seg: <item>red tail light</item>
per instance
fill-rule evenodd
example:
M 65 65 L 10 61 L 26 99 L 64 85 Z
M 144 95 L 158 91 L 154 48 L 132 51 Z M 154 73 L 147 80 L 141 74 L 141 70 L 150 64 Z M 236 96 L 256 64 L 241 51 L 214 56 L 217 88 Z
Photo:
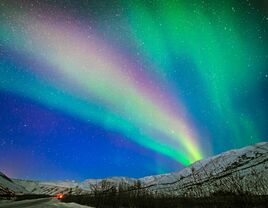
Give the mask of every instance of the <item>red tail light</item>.
M 64 194 L 57 194 L 56 197 L 58 199 L 63 199 L 64 198 Z

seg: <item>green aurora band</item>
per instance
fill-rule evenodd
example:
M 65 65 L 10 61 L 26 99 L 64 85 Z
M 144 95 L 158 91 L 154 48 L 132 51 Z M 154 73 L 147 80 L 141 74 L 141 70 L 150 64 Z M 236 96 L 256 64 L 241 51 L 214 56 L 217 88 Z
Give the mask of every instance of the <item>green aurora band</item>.
M 263 24 L 257 14 L 252 20 L 248 18 L 249 7 L 247 2 L 227 1 L 205 1 L 159 0 L 157 1 L 122 1 L 122 18 L 127 26 L 120 32 L 126 36 L 121 44 L 130 43 L 127 47 L 132 47 L 145 67 L 140 67 L 138 63 L 133 63 L 134 55 L 124 54 L 124 50 L 109 45 L 115 33 L 112 26 L 105 33 L 110 34 L 107 39 L 98 37 L 98 31 L 94 31 L 89 38 L 83 29 L 84 23 L 78 24 L 71 15 L 62 14 L 47 17 L 45 12 L 39 16 L 28 8 L 18 8 L 12 4 L 1 7 L 0 24 L 0 47 L 13 52 L 19 58 L 15 61 L 7 58 L 0 61 L 1 76 L 0 81 L 0 90 L 25 96 L 47 107 L 62 111 L 86 121 L 96 123 L 105 128 L 122 134 L 127 138 L 141 145 L 171 158 L 186 166 L 214 153 L 215 146 L 238 147 L 260 141 L 261 130 L 256 123 L 262 123 L 265 119 L 261 110 L 257 112 L 260 118 L 257 122 L 254 116 L 246 110 L 239 108 L 241 103 L 237 101 L 249 87 L 257 91 L 259 86 L 258 69 L 263 69 L 267 63 L 267 37 L 259 36 L 255 26 Z M 225 125 L 222 131 L 219 124 L 215 129 L 223 137 L 215 138 L 203 130 L 214 123 Z M 185 67 L 189 74 L 198 78 L 198 82 L 188 81 L 187 85 L 180 82 L 183 78 L 180 73 L 183 69 L 179 67 Z M 204 107 L 205 122 L 197 116 Z M 190 86 L 191 90 L 197 90 L 193 96 L 188 90 L 186 86 Z M 182 60 L 187 60 L 186 66 L 178 64 Z M 69 20 L 61 23 L 62 16 Z M 109 24 L 115 24 L 113 19 Z M 219 132 L 226 131 L 226 135 Z
M 245 84 L 255 87 L 259 82 L 253 74 L 258 75 L 258 71 L 252 68 L 260 69 L 265 67 L 267 54 L 267 45 L 263 44 L 266 39 L 256 33 L 256 27 L 263 25 L 262 21 L 258 22 L 258 18 L 250 19 L 246 19 L 250 9 L 247 2 L 236 3 L 238 1 L 202 1 L 203 3 L 197 0 L 190 1 L 176 0 L 164 1 L 166 0 L 158 0 L 153 5 L 135 1 L 129 6 L 131 12 L 129 18 L 132 33 L 143 54 L 151 64 L 156 65 L 159 73 L 168 80 L 171 80 L 174 75 L 174 56 L 178 58 L 184 56 L 189 57 L 195 66 L 195 72 L 201 77 L 202 82 L 212 107 L 213 114 L 218 118 L 227 126 L 232 133 L 230 142 L 235 146 L 241 146 L 259 141 L 258 128 L 255 126 L 252 118 L 238 110 L 234 100 L 238 93 L 245 88 Z M 226 143 L 226 141 L 218 141 L 221 145 Z M 246 24 L 240 24 L 244 21 Z

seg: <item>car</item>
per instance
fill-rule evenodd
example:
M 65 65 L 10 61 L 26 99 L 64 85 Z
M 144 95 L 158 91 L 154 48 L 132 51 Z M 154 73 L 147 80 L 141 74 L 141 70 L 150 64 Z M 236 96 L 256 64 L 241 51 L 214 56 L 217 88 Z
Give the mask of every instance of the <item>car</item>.
M 60 193 L 59 193 L 54 197 L 58 199 L 63 199 L 64 198 L 64 194 Z

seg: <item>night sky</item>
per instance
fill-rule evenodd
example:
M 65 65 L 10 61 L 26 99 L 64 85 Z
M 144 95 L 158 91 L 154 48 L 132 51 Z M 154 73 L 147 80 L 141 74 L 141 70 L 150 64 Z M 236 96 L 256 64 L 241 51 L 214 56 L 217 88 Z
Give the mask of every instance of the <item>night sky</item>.
M 245 146 L 268 140 L 268 0 L 183 0 L 131 1 L 125 0 L 89 1 L 67 0 L 36 0 L 30 1 L 0 0 L 0 170 L 10 177 L 47 180 L 71 179 L 80 180 L 116 176 L 142 177 L 148 175 L 177 171 L 196 161 L 231 149 Z

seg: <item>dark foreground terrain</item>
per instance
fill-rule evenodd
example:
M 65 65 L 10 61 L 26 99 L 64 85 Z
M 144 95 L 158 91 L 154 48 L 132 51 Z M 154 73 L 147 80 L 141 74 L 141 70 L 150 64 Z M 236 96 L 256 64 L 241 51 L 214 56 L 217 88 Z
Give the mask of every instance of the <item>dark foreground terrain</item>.
M 187 208 L 187 207 L 191 208 L 195 207 L 196 208 L 225 208 L 229 207 L 240 208 L 249 208 L 253 207 L 258 208 L 266 208 L 268 204 L 268 196 L 260 196 L 238 195 L 224 194 L 220 195 L 216 195 L 208 197 L 197 198 L 183 197 L 164 197 L 158 196 L 158 197 L 147 195 L 135 195 L 131 196 L 127 194 L 114 194 L 108 195 L 98 195 L 94 196 L 88 195 L 76 196 L 68 195 L 61 201 L 68 202 L 73 202 L 89 206 L 100 208 L 120 208 L 124 207 L 141 208 Z

